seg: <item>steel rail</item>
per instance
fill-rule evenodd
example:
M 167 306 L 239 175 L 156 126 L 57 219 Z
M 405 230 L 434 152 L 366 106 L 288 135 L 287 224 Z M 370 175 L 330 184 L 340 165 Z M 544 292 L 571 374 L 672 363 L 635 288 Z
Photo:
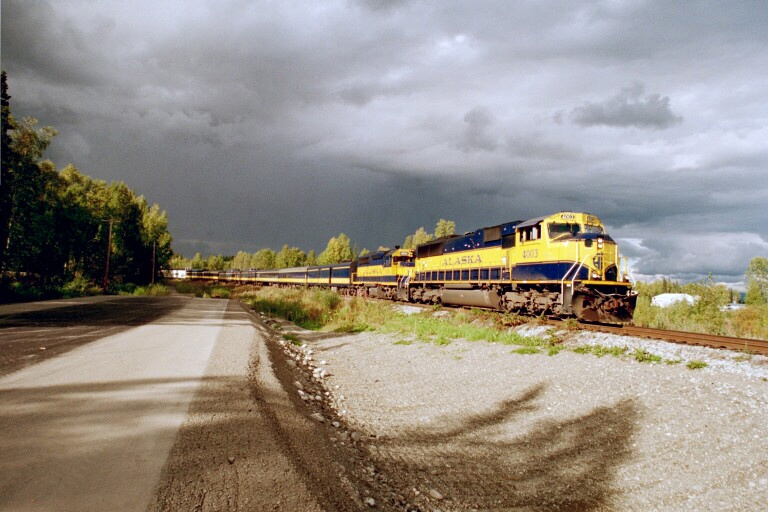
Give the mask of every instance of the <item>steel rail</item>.
M 630 325 L 620 326 L 609 326 L 581 324 L 581 328 L 593 331 L 640 337 L 691 345 L 732 350 L 764 355 L 768 355 L 768 341 L 764 340 L 740 338 L 682 331 L 667 330 L 639 327 Z

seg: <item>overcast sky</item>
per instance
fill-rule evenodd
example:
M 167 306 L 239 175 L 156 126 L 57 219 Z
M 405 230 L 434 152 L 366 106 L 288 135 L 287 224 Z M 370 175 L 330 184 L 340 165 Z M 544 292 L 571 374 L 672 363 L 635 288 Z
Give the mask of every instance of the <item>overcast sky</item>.
M 121 180 L 168 212 L 175 250 L 187 256 L 290 245 L 322 252 L 329 238 L 344 231 L 361 249 L 397 244 L 421 225 L 431 232 L 439 218 L 454 220 L 459 231 L 566 210 L 587 211 L 600 217 L 632 261 L 635 277 L 667 276 L 684 281 L 708 276 L 733 285 L 740 283 L 750 258 L 768 254 L 768 9 L 764 0 L 716 1 L 383 1 L 65 0 L 2 0 L 2 67 L 8 72 L 13 114 L 34 116 L 60 133 L 46 154 L 60 169 L 71 162 L 85 174 L 108 181 Z

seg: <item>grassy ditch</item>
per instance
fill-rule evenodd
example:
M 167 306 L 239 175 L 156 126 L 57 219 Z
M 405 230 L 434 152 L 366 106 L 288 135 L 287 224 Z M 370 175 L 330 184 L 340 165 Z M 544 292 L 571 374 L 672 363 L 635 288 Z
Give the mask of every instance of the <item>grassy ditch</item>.
M 408 314 L 399 311 L 394 304 L 357 298 L 343 298 L 332 292 L 313 289 L 283 289 L 267 287 L 260 290 L 241 293 L 238 298 L 255 310 L 270 316 L 282 317 L 307 329 L 349 333 L 375 330 L 380 332 L 397 334 L 401 337 L 397 343 L 403 345 L 419 342 L 445 346 L 459 339 L 471 341 L 486 341 L 504 344 L 537 347 L 550 345 L 552 340 L 523 336 L 507 328 L 518 320 L 513 317 L 476 310 L 459 310 L 447 315 L 441 315 L 436 311 L 426 310 L 422 313 Z

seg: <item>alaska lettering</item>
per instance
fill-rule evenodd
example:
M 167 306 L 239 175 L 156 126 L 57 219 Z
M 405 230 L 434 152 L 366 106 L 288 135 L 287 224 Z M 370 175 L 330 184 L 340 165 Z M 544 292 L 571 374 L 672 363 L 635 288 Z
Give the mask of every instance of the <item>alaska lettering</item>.
M 481 255 L 464 255 L 466 256 L 445 257 L 443 263 L 444 266 L 457 265 L 469 265 L 482 263 Z

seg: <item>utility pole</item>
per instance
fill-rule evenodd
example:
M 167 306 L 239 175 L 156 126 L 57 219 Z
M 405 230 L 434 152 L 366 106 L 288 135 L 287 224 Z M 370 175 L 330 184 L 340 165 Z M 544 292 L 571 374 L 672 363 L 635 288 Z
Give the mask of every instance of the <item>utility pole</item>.
M 103 285 L 103 289 L 105 293 L 107 292 L 108 284 L 109 269 L 109 265 L 111 249 L 111 243 L 112 233 L 113 219 L 109 219 L 108 243 L 107 248 L 106 260 L 104 281 Z

